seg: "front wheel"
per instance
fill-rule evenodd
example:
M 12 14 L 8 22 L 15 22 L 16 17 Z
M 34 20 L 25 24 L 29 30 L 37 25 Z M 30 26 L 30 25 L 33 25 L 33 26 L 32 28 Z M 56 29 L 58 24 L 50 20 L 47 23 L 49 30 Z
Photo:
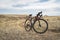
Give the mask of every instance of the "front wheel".
M 35 32 L 42 34 L 46 32 L 48 28 L 48 24 L 46 20 L 42 19 L 38 20 L 34 23 L 34 27 L 33 28 Z

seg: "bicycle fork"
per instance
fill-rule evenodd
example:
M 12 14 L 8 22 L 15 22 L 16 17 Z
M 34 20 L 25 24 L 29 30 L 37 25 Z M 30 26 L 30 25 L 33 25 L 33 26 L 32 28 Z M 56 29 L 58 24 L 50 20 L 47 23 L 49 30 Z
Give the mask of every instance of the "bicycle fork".
M 41 27 L 40 20 L 39 22 L 39 27 Z

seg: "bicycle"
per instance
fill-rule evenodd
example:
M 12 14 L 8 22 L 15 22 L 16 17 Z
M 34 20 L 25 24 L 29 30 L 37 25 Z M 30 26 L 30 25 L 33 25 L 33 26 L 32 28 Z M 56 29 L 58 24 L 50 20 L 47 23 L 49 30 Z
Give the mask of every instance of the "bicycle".
M 46 32 L 48 28 L 48 22 L 42 18 L 41 19 L 42 15 L 39 14 L 40 17 L 36 16 L 35 17 L 31 17 L 27 19 L 26 20 L 24 24 L 25 30 L 28 31 L 32 30 L 33 27 L 33 30 L 37 33 L 38 33 L 42 34 Z M 30 14 L 28 17 L 31 16 Z

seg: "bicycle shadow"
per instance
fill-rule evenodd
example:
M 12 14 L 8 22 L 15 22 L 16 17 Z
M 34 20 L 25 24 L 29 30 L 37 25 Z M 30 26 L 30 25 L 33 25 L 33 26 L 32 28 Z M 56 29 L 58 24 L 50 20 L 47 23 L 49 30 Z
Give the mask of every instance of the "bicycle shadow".
M 55 33 L 60 33 L 60 28 L 56 28 L 58 29 L 49 29 L 47 30 Z

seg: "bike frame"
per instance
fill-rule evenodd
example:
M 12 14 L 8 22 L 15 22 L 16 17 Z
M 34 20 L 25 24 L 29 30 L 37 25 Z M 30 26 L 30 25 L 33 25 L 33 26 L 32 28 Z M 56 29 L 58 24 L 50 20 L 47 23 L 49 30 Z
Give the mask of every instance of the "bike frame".
M 40 33 L 41 34 L 46 32 L 48 28 L 48 24 L 46 20 L 44 20 L 42 16 L 38 15 L 40 16 L 31 17 L 30 15 L 30 19 L 29 16 L 27 20 L 26 18 L 25 24 L 29 19 L 30 22 L 30 26 L 28 23 L 26 27 L 25 25 L 26 32 L 27 31 L 33 30 L 32 29 L 33 27 L 33 29 L 36 33 Z M 36 30 L 34 27 L 34 25 L 36 22 L 37 20 L 39 23 L 39 27 L 42 27 L 39 20 L 41 20 L 45 22 L 46 24 L 46 29 L 45 30 L 41 32 Z M 29 27 L 31 27 L 27 30 L 26 28 Z
M 42 19 L 39 17 L 35 17 L 35 19 L 32 18 L 30 21 L 31 23 L 31 30 L 33 28 L 34 24 L 36 21 Z

